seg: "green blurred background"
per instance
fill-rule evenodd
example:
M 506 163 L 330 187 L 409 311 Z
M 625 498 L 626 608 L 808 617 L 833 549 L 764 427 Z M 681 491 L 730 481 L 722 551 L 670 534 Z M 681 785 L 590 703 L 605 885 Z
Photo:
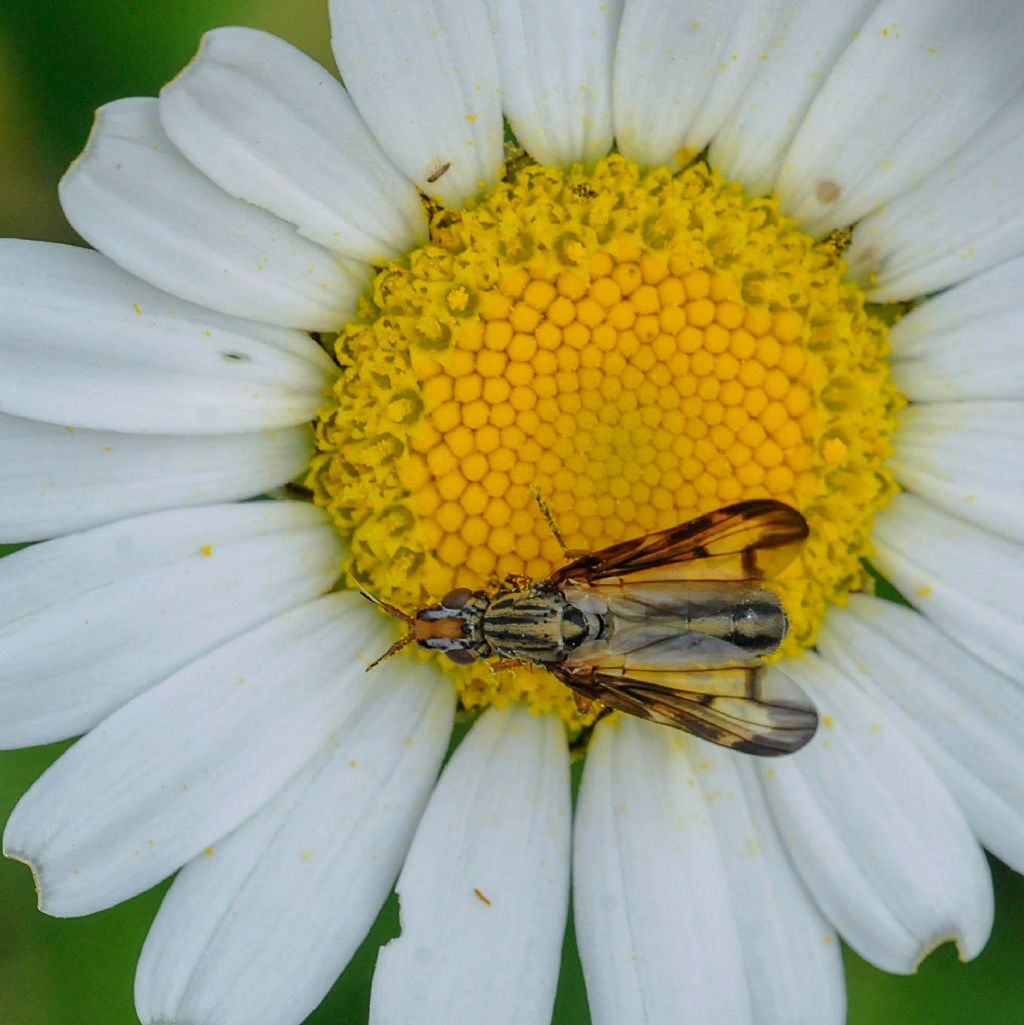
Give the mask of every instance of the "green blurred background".
M 191 57 L 202 32 L 217 25 L 242 24 L 276 32 L 332 69 L 325 0 L 152 0 L 114 4 L 105 0 L 1 0 L 0 21 L 0 235 L 75 242 L 56 200 L 56 186 L 62 170 L 84 144 L 94 107 L 123 95 L 154 95 Z M 79 920 L 53 920 L 37 912 L 30 874 L 20 864 L 0 862 L 0 1025 L 134 1025 L 132 986 L 135 960 L 165 887 L 103 913 Z M 1024 1022 L 1024 979 L 1020 946 L 1024 936 L 1024 879 L 993 861 L 997 908 L 993 937 L 983 954 L 969 965 L 960 965 L 950 944 L 930 956 L 915 976 L 904 978 L 880 973 L 846 951 L 851 1025 L 1013 1025 Z M 310 1022 L 337 1025 L 363 1025 L 367 1019 L 370 977 L 378 946 L 397 933 L 397 911 L 393 897 L 358 955 Z M 0 817 L 5 819 L 19 796 L 66 745 L 0 754 Z M 579 967 L 569 935 L 555 1015 L 558 1025 L 589 1023 Z

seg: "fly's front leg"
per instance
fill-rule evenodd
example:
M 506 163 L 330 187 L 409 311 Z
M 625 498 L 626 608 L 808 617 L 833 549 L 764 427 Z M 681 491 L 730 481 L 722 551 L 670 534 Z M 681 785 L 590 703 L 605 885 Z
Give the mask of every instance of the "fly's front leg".
M 488 588 L 492 593 L 499 594 L 510 592 L 527 590 L 536 582 L 526 574 L 510 573 L 503 577 L 491 576 L 487 580 Z
M 503 580 L 500 586 L 501 591 L 522 591 L 530 588 L 534 582 L 531 578 L 523 574 L 509 573 Z

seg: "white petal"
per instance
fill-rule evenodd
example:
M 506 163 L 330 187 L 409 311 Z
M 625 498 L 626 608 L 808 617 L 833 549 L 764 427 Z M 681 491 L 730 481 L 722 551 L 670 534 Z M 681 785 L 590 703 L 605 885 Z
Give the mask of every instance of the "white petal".
M 892 373 L 900 391 L 915 402 L 967 399 L 1024 399 L 1024 360 L 1019 358 L 1021 339 L 1024 333 L 1024 258 L 1018 258 L 999 265 L 918 305 L 891 329 Z
M 1024 402 L 952 402 L 911 405 L 900 413 L 896 450 L 890 466 L 901 485 L 947 512 L 1013 540 L 1024 542 Z
M 502 106 L 520 143 L 539 162 L 565 167 L 578 162 L 591 165 L 610 151 L 613 137 L 611 83 L 614 52 L 624 0 L 595 3 L 579 0 L 552 3 L 545 0 L 487 0 L 501 75 Z
M 340 538 L 325 513 L 303 502 L 259 502 L 151 514 L 31 547 L 0 560 L 0 747 L 18 747 L 51 742 L 84 732 L 128 700 L 219 644 L 328 590 L 340 575 L 342 548 Z
M 960 0 L 883 0 L 857 33 L 815 99 L 785 157 L 776 188 L 784 212 L 796 217 L 805 229 L 817 235 L 850 224 L 907 191 L 960 150 L 1024 82 L 1024 63 L 1020 62 L 1019 44 L 1024 28 L 1024 8 L 1014 0 L 992 0 L 967 6 Z
M 761 768 L 762 782 L 780 832 L 817 903 L 845 939 L 861 956 L 886 971 L 909 973 L 937 944 L 953 938 L 963 959 L 975 956 L 987 940 L 992 924 L 993 900 L 987 863 L 958 807 L 926 761 L 899 729 L 899 719 L 886 707 L 875 704 L 836 668 L 811 652 L 779 664 L 815 701 L 823 718 L 818 737 L 798 753 Z
M 369 263 L 380 263 L 426 240 L 426 216 L 414 188 L 391 164 L 354 108 L 348 94 L 333 77 L 309 57 L 273 35 L 246 28 L 226 28 L 207 33 L 193 62 L 160 93 L 160 119 L 169 137 L 190 162 L 231 195 L 254 204 L 298 226 L 299 233 L 328 248 Z
M 382 949 L 372 985 L 370 1025 L 407 1025 L 411 1022 L 441 1022 L 459 1025 L 485 1021 L 490 1025 L 547 1025 L 553 1008 L 568 899 L 570 808 L 568 748 L 562 723 L 554 716 L 534 717 L 523 705 L 486 711 L 463 741 L 444 772 L 420 824 L 397 887 L 401 903 L 402 934 Z
M 382 665 L 358 709 L 317 756 L 267 807 L 182 870 L 164 901 L 143 948 L 136 979 L 136 1007 L 144 1023 L 180 1021 L 196 1025 L 298 1025 L 316 1007 L 361 942 L 390 891 L 443 759 L 452 725 L 454 690 L 434 666 L 404 660 Z
M 285 483 L 304 471 L 313 452 L 312 434 L 306 426 L 253 433 L 188 437 L 126 434 L 82 430 L 0 415 L 0 478 L 5 482 L 0 494 L 0 541 L 31 541 L 96 526 L 128 516 L 180 506 L 204 505 L 250 497 Z
M 689 740 L 675 731 L 625 716 L 598 723 L 591 740 L 577 804 L 574 847 L 574 908 L 577 939 L 594 1025 L 643 1025 L 683 1021 L 732 1025 L 754 1022 L 744 974 L 744 962 L 723 861 L 706 801 L 687 753 Z
M 985 125 L 968 146 L 912 190 L 867 217 L 856 228 L 845 258 L 853 276 L 866 285 L 869 299 L 876 302 L 907 299 L 931 293 L 976 275 L 1024 252 L 1024 207 L 1020 195 L 1019 169 L 1024 163 L 1024 94 L 1019 94 Z
M 965 651 L 920 615 L 904 607 L 862 595 L 850 595 L 848 610 L 832 609 L 816 642 L 823 655 L 869 692 L 874 688 L 906 713 L 901 727 L 931 763 L 957 800 L 963 814 L 983 844 L 1019 872 L 1024 868 L 1024 759 L 1020 739 L 1024 734 L 1024 689 Z
M 503 159 L 503 129 L 500 106 L 497 59 L 483 4 L 446 0 L 393 0 L 387 4 L 368 4 L 359 0 L 330 0 L 333 52 L 353 101 L 386 153 L 416 187 L 447 205 L 458 205 L 498 182 Z
M 840 4 L 824 4 L 810 0 L 795 0 L 781 6 L 781 20 L 756 58 L 753 74 L 712 141 L 709 154 L 712 165 L 730 179 L 740 181 L 750 194 L 764 194 L 772 190 L 786 151 L 820 87 L 877 0 L 845 0 Z M 738 76 L 729 68 L 726 73 Z
M 267 803 L 318 752 L 375 682 L 364 665 L 385 646 L 385 619 L 354 592 L 332 594 L 268 622 L 195 661 L 111 715 L 52 765 L 17 804 L 4 835 L 4 852 L 33 866 L 42 910 L 59 917 L 87 914 L 120 902 L 155 884 L 232 830 Z
M 345 261 L 298 235 L 292 226 L 265 211 L 227 195 L 183 158 L 161 129 L 156 99 L 135 98 L 117 101 L 100 108 L 86 148 L 65 175 L 60 186 L 61 203 L 69 221 L 84 238 L 123 268 L 168 292 L 211 309 L 272 324 L 321 330 L 338 329 L 352 310 L 368 272 L 364 265 Z
M 775 0 L 720 0 L 716 3 L 698 2 L 666 3 L 662 0 L 634 0 L 626 6 L 615 54 L 614 79 L 614 114 L 616 141 L 623 155 L 648 167 L 673 163 L 679 150 L 684 148 L 692 155 L 703 150 L 738 100 L 757 69 L 758 63 L 782 27 L 783 11 Z
M 329 358 L 306 334 L 217 314 L 168 295 L 127 274 L 97 252 L 76 247 L 4 238 L 0 244 L 0 410 L 20 416 L 92 429 L 163 434 L 222 434 L 293 425 L 311 421 L 322 404 L 324 390 L 333 375 Z
M 740 940 L 754 1020 L 759 1025 L 843 1025 L 846 1006 L 841 948 L 834 931 L 822 916 L 795 871 L 769 813 L 757 776 L 757 759 L 691 742 L 688 746 L 718 839 L 730 891 L 730 904 Z
M 1024 682 L 1024 615 L 1020 599 L 1020 584 L 1024 570 L 1024 551 L 1020 546 L 939 511 L 920 498 L 902 492 L 876 518 L 873 536 L 875 551 L 872 559 L 885 576 L 921 611 L 965 647 L 1015 680 Z

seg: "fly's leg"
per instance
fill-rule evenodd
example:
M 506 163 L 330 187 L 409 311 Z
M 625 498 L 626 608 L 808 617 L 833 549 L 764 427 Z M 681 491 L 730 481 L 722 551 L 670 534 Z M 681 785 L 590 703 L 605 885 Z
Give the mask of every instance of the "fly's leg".
M 489 667 L 493 672 L 523 667 L 528 664 L 522 660 L 514 659 L 504 659 L 488 663 Z
M 587 550 L 573 549 L 568 547 L 548 505 L 538 489 L 534 488 L 532 492 L 533 497 L 553 536 L 563 551 L 566 561 L 571 561 L 589 554 Z
M 582 715 L 587 715 L 595 704 L 595 700 L 587 697 L 577 691 L 573 691 L 572 695 L 576 709 Z
M 500 590 L 505 591 L 519 591 L 526 590 L 533 585 L 533 580 L 529 577 L 523 574 L 510 573 L 503 579 Z
M 502 578 L 493 575 L 488 578 L 488 589 L 495 594 L 504 594 L 508 592 L 522 591 L 530 588 L 535 582 L 532 578 L 524 574 L 510 573 Z

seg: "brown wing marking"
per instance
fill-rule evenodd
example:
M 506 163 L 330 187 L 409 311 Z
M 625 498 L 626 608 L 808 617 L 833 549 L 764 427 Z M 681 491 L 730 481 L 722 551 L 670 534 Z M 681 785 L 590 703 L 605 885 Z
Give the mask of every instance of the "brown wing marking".
M 617 544 L 577 558 L 554 572 L 547 580 L 555 586 L 571 579 L 591 583 L 610 578 L 627 578 L 631 582 L 703 580 L 746 580 L 777 576 L 796 555 L 808 532 L 806 520 L 798 511 L 783 503 L 772 500 L 752 500 L 731 505 L 671 528 Z
M 763 668 L 731 669 L 713 671 L 644 673 L 643 679 L 607 674 L 592 669 L 557 667 L 554 673 L 577 693 L 617 710 L 682 730 L 719 745 L 745 753 L 769 757 L 793 753 L 803 747 L 815 734 L 819 717 L 811 700 L 794 684 L 779 673 L 765 673 Z

